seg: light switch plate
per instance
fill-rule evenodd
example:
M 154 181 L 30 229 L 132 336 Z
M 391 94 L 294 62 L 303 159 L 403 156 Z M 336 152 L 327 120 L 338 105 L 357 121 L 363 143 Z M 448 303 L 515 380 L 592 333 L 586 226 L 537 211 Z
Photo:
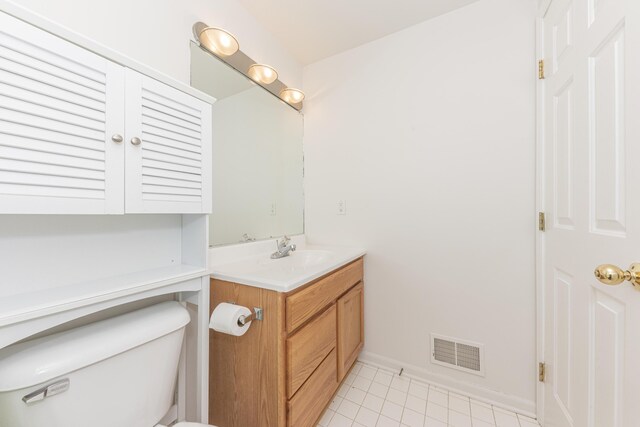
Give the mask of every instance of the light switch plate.
M 337 215 L 346 215 L 346 200 L 339 200 L 337 206 Z
M 270 204 L 270 216 L 276 216 L 277 213 L 276 208 L 276 204 L 275 202 Z

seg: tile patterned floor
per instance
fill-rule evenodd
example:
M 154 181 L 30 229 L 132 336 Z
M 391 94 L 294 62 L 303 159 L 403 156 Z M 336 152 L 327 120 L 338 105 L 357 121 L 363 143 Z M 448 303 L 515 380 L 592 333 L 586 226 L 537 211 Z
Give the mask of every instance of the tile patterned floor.
M 323 415 L 318 425 L 322 427 L 539 427 L 538 423 L 533 419 L 486 404 L 432 385 L 396 375 L 384 370 L 358 362 Z

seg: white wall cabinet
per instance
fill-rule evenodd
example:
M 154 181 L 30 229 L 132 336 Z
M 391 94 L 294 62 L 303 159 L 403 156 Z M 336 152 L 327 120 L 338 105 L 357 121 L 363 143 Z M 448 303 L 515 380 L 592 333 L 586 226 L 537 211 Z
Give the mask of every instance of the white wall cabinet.
M 125 206 L 128 213 L 199 213 L 210 211 L 211 199 L 211 166 L 203 166 L 211 162 L 212 120 L 211 105 L 127 68 L 126 75 L 126 159 Z
M 166 213 L 207 213 L 211 211 L 211 104 L 109 60 L 4 13 L 0 12 L 0 213 L 77 214 Z

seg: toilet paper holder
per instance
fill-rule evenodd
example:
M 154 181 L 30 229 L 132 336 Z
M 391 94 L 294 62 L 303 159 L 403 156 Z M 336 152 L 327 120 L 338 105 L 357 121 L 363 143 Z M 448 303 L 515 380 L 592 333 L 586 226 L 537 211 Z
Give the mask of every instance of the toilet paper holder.
M 263 309 L 258 307 L 254 307 L 253 311 L 250 315 L 246 316 L 240 316 L 237 322 L 239 327 L 240 326 L 244 326 L 248 323 L 254 320 L 263 320 Z

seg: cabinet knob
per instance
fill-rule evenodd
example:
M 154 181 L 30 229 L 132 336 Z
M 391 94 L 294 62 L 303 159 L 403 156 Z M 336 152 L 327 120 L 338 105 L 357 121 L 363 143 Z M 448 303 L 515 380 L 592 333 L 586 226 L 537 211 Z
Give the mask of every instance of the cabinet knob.
M 135 137 L 130 140 L 131 144 L 135 146 L 139 146 L 142 142 L 140 138 L 136 137 Z
M 121 143 L 123 142 L 123 138 L 122 135 L 118 134 L 114 134 L 111 139 L 115 143 Z

